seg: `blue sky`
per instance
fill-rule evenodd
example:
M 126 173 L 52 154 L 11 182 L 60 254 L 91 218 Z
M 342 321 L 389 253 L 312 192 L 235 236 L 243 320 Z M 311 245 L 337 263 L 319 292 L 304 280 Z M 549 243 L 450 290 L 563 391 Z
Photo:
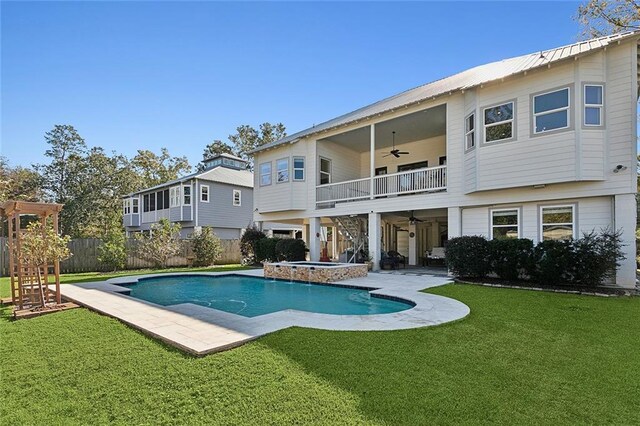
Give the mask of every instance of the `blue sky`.
M 73 124 L 89 144 L 133 156 L 138 148 L 157 151 L 166 146 L 172 155 L 185 155 L 196 165 L 206 144 L 215 139 L 226 140 L 239 124 L 257 125 L 263 121 L 283 122 L 292 133 L 399 92 L 486 62 L 575 42 L 581 29 L 573 19 L 578 2 L 526 2 L 328 3 L 108 2 L 1 2 L 1 153 L 14 165 L 26 165 L 44 161 L 44 133 L 57 124 Z

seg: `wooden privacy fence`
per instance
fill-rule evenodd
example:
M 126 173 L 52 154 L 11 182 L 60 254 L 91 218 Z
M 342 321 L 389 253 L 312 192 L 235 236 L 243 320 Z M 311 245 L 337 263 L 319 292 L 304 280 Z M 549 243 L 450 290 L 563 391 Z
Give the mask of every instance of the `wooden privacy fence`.
M 101 239 L 75 239 L 70 241 L 69 246 L 73 256 L 69 259 L 60 263 L 60 269 L 62 273 L 97 272 L 104 272 L 109 270 L 110 268 L 98 260 L 99 253 L 98 248 L 101 244 Z M 240 240 L 233 240 L 221 240 L 222 252 L 221 257 L 215 264 L 232 264 L 241 263 Z M 152 264 L 136 256 L 134 248 L 136 243 L 135 239 L 128 239 L 126 243 L 127 257 L 126 269 L 139 269 L 152 267 Z M 168 265 L 173 267 L 188 266 L 193 262 L 193 254 L 190 240 L 183 240 L 182 251 L 179 255 L 169 259 Z M 0 276 L 8 276 L 9 270 L 9 257 L 7 245 L 7 238 L 3 237 L 0 240 Z

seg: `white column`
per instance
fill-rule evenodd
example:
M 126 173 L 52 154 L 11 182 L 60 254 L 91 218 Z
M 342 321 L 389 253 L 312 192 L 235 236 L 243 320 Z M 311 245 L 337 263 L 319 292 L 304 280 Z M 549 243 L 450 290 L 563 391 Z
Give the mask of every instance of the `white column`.
M 338 236 L 339 238 L 338 228 L 334 226 L 333 228 L 332 226 L 332 257 L 334 258 L 338 258 L 339 253 L 337 253 L 338 248 Z
M 320 218 L 309 218 L 308 233 L 309 231 L 307 244 L 309 251 L 309 257 L 310 261 L 314 262 L 318 262 L 320 260 L 321 250 L 321 241 L 320 237 L 321 227 L 320 222 L 321 224 Z
M 636 284 L 636 241 L 635 237 L 636 219 L 636 200 L 634 194 L 615 195 L 614 207 L 615 211 L 614 225 L 614 229 L 623 231 L 621 236 L 623 245 L 622 249 L 627 259 L 620 261 L 620 265 L 616 274 L 616 285 L 621 287 L 630 288 L 634 288 Z
M 408 227 L 409 233 L 409 259 L 408 261 L 409 265 L 417 265 L 417 242 L 416 227 L 415 223 L 410 222 Z
M 432 222 L 431 231 L 431 236 L 432 246 L 431 248 L 440 246 L 440 237 L 439 224 L 437 220 L 436 220 Z
M 374 199 L 374 188 L 375 182 L 374 184 L 375 166 L 375 124 L 371 124 L 370 145 L 370 199 Z
M 459 207 L 452 207 L 448 209 L 448 239 L 452 238 L 462 236 L 462 209 Z
M 381 258 L 381 217 L 380 213 L 374 213 L 372 212 L 368 214 L 368 234 L 369 254 L 372 258 L 373 266 L 372 270 L 376 271 L 379 270 L 379 266 Z

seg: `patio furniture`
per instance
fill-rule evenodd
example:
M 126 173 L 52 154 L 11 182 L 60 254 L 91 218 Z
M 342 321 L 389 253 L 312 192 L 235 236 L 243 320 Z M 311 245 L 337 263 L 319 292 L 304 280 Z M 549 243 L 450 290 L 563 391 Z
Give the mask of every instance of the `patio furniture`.
M 389 266 L 391 270 L 392 269 L 398 269 L 401 264 L 405 269 L 407 264 L 406 257 L 395 251 L 390 251 L 386 253 L 382 252 L 380 263 L 380 268 L 384 270 L 385 266 Z
M 433 247 L 431 251 L 427 252 L 426 259 L 427 267 L 432 262 L 434 262 L 444 264 L 445 260 L 445 251 L 444 247 Z

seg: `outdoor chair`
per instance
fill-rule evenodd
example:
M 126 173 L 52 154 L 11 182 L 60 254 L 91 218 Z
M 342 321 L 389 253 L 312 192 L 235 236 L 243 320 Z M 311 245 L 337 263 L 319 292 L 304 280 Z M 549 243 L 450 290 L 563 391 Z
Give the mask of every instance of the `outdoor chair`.
M 445 251 L 444 247 L 433 247 L 431 251 L 427 253 L 426 260 L 427 258 L 427 265 L 431 262 L 433 262 L 444 263 L 445 259 Z

